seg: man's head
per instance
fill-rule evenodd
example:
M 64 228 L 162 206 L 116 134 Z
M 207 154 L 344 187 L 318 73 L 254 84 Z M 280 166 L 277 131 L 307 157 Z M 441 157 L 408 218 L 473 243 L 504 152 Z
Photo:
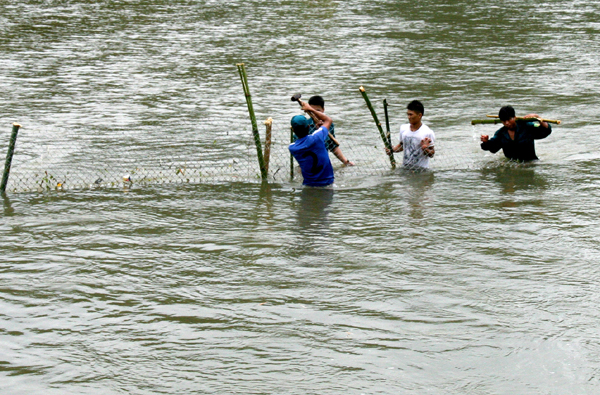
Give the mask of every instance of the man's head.
M 503 106 L 499 111 L 499 117 L 503 125 L 509 129 L 510 130 L 516 130 L 516 116 L 514 108 L 511 106 Z
M 316 95 L 311 97 L 308 102 L 314 109 L 320 112 L 324 112 L 324 103 L 325 105 L 324 99 L 320 96 Z
M 498 114 L 501 121 L 506 121 L 511 119 L 512 118 L 516 117 L 516 114 L 514 109 L 512 106 L 508 105 L 509 106 L 504 106 L 499 110 L 499 114 Z
M 414 125 L 418 125 L 424 113 L 424 107 L 421 102 L 417 100 L 412 100 L 407 106 L 407 113 L 408 119 L 410 124 Z
M 424 108 L 423 104 L 420 101 L 416 100 L 412 100 L 407 106 L 407 110 L 410 110 L 422 114 L 420 115 L 424 115 Z
M 303 115 L 295 115 L 291 120 L 291 125 L 295 135 L 299 138 L 303 138 L 309 134 L 309 122 L 307 118 Z

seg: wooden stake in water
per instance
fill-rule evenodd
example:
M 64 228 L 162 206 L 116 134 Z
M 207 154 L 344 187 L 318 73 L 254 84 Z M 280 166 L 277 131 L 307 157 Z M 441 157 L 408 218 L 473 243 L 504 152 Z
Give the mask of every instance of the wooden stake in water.
M 252 131 L 255 142 L 261 177 L 263 180 L 267 180 L 268 172 L 266 168 L 261 145 L 260 137 L 250 94 L 247 77 L 245 69 L 244 63 L 238 63 L 237 66 L 239 72 L 243 87 L 247 103 L 249 113 L 252 125 Z
M 394 158 L 393 153 L 392 147 L 390 141 L 386 136 L 379 121 L 375 111 L 370 101 L 364 88 L 361 86 L 359 89 L 371 113 L 379 131 L 385 146 L 390 152 L 389 158 L 391 163 L 392 169 L 396 169 L 396 163 Z
M 17 138 L 19 127 L 20 129 L 21 125 L 16 123 L 13 123 L 12 133 L 9 141 L 9 145 L 6 157 L 3 175 L 2 180 L 0 184 L 0 193 L 5 194 L 13 156 Z
M 273 120 L 270 116 L 268 119 L 264 121 L 264 123 L 266 127 L 265 142 L 264 153 L 264 160 L 267 173 L 268 173 L 270 159 L 270 155 L 272 139 L 272 126 Z

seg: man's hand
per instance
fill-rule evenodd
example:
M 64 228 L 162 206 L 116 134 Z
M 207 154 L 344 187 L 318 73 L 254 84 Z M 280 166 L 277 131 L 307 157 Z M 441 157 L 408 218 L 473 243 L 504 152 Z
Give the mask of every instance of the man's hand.
M 540 115 L 533 113 L 525 116 L 524 118 L 535 118 L 540 122 L 540 126 L 546 128 L 548 127 L 548 123 L 543 121 Z
M 432 140 L 430 138 L 426 137 L 422 140 L 421 141 L 421 148 L 424 149 L 429 148 L 431 144 Z
M 432 158 L 435 153 L 434 147 L 431 145 L 432 141 L 430 137 L 425 137 L 421 142 L 421 147 L 423 151 L 424 154 Z
M 314 110 L 307 102 L 301 101 L 299 99 L 299 101 L 301 105 L 301 109 L 304 111 L 309 112 L 313 112 Z
M 488 142 L 489 140 L 489 136 L 487 135 L 481 135 L 480 139 L 481 139 L 482 142 Z
M 392 145 L 392 150 L 391 150 L 386 147 L 385 150 L 385 151 L 388 156 L 391 155 L 392 152 L 399 152 L 403 150 L 403 148 L 402 143 L 397 144 L 399 145 L 393 146 Z
M 332 120 L 328 116 L 323 113 L 318 111 L 306 102 L 299 100 L 299 102 L 301 105 L 301 109 L 306 112 L 309 113 L 317 125 L 320 121 L 321 122 L 319 127 L 322 126 L 329 130 L 331 128 Z

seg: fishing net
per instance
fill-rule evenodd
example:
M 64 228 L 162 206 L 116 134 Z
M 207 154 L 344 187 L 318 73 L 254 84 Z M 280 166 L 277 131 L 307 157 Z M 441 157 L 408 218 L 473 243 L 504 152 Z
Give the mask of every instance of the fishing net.
M 261 175 L 255 142 L 248 119 L 232 121 L 201 120 L 202 130 L 191 126 L 168 132 L 153 129 L 133 130 L 99 130 L 92 132 L 74 134 L 72 130 L 51 129 L 47 130 L 24 127 L 19 130 L 6 191 L 11 192 L 43 191 L 110 187 L 128 188 L 151 184 L 182 183 L 261 182 Z M 403 152 L 394 154 L 397 165 L 393 171 L 382 140 L 374 125 L 346 125 L 342 123 L 336 127 L 341 152 L 356 166 L 345 166 L 334 154 L 330 154 L 337 182 L 349 181 L 355 178 L 389 174 L 393 172 L 422 170 L 403 167 Z M 269 182 L 302 184 L 301 170 L 287 149 L 292 137 L 288 118 L 272 122 L 270 145 L 265 142 L 266 127 L 260 121 L 261 149 L 268 165 L 267 178 Z M 429 165 L 431 171 L 466 169 L 479 166 L 483 154 L 474 136 L 445 136 L 437 133 L 435 145 L 436 152 Z M 8 146 L 8 131 L 0 139 L 3 148 Z

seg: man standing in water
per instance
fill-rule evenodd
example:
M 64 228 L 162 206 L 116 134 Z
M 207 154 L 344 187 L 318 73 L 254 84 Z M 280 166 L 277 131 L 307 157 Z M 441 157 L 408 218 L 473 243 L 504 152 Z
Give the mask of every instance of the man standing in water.
M 327 136 L 325 143 L 326 148 L 336 156 L 344 165 L 349 166 L 354 166 L 354 163 L 346 158 L 338 144 L 332 140 Z M 314 109 L 320 112 L 324 113 L 324 108 L 325 102 L 323 97 L 317 95 L 310 97 L 308 102 Z M 311 118 L 309 122 L 311 126 L 310 134 L 318 127 Z M 329 132 L 335 139 L 334 125 L 332 122 Z
M 403 166 L 409 169 L 425 169 L 429 168 L 429 158 L 433 157 L 435 153 L 435 136 L 433 131 L 426 125 L 422 123 L 422 118 L 424 114 L 424 106 L 419 100 L 412 100 L 407 107 L 408 124 L 403 124 L 400 129 L 399 144 L 392 147 L 393 152 L 399 152 L 404 151 Z M 390 150 L 386 148 L 386 153 L 390 156 Z
M 519 161 L 530 161 L 538 159 L 535 152 L 534 140 L 545 138 L 551 134 L 551 128 L 549 124 L 541 119 L 539 115 L 535 114 L 526 115 L 524 118 L 537 118 L 538 122 L 526 121 L 517 121 L 514 108 L 510 106 L 503 106 L 499 112 L 499 117 L 504 126 L 497 131 L 494 136 L 490 139 L 488 135 L 481 135 L 481 149 L 495 153 L 502 149 L 505 156 L 509 159 Z
M 303 184 L 309 186 L 324 186 L 331 185 L 334 181 L 334 177 L 333 168 L 325 144 L 325 140 L 328 135 L 332 120 L 325 114 L 317 110 L 307 103 L 300 101 L 303 111 L 310 112 L 322 123 L 314 133 L 310 134 L 310 124 L 308 119 L 303 115 L 296 115 L 291 120 L 291 124 L 294 134 L 299 138 L 295 142 L 289 145 L 290 152 L 300 165 L 302 173 L 304 179 Z

